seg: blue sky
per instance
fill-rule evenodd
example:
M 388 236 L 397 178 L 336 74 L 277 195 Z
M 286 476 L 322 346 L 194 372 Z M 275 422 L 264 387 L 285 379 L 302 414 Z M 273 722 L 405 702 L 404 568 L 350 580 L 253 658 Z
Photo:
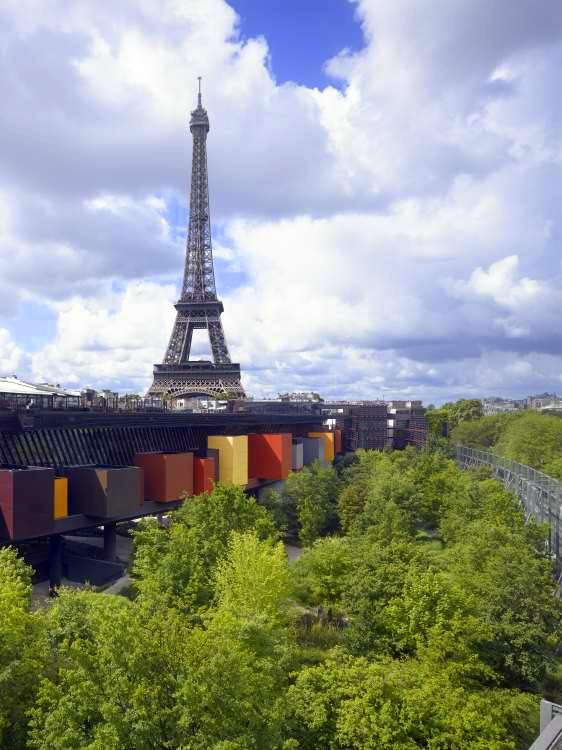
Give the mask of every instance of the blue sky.
M 290 81 L 310 87 L 325 87 L 330 81 L 324 70 L 325 62 L 334 57 L 343 49 L 358 50 L 363 46 L 363 38 L 359 20 L 356 16 L 356 5 L 346 0 L 233 0 L 232 5 L 240 15 L 240 31 L 243 38 L 250 38 L 262 35 L 267 39 L 270 52 L 272 70 L 278 83 Z
M 196 99 L 196 77 L 202 74 L 211 127 L 208 146 L 217 285 L 225 306 L 223 321 L 232 356 L 241 363 L 246 390 L 259 396 L 295 389 L 318 390 L 328 397 L 417 397 L 436 403 L 456 398 L 562 390 L 562 218 L 562 113 L 558 77 L 562 62 L 562 4 L 517 0 L 434 0 L 429 14 L 426 0 L 231 0 L 125 0 L 115 3 L 54 1 L 50 3 L 0 3 L 0 92 L 9 106 L 0 109 L 0 373 L 68 384 L 142 391 L 150 385 L 152 364 L 163 358 L 183 269 L 191 148 L 187 123 Z

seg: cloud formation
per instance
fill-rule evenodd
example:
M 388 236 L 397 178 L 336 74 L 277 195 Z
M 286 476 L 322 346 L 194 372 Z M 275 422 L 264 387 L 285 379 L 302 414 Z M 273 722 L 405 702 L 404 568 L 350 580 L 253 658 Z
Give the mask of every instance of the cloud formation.
M 295 84 L 278 85 L 269 69 L 267 39 L 240 39 L 236 14 L 224 0 L 125 0 L 118 4 L 5 0 L 0 9 L 0 89 L 9 105 L 0 111 L 0 373 L 13 370 L 13 362 L 29 362 L 29 376 L 63 382 L 141 390 L 149 384 L 152 363 L 161 359 L 173 319 L 172 304 L 182 271 L 190 143 L 187 122 L 196 75 L 203 75 L 210 119 L 209 160 L 219 290 L 225 302 L 224 324 L 233 357 L 242 363 L 247 390 L 259 394 L 297 388 L 350 397 L 419 396 L 435 401 L 464 395 L 517 394 L 560 387 L 562 368 L 560 324 L 562 285 L 561 224 L 562 107 L 558 93 L 558 73 L 562 59 L 562 5 L 502 0 L 436 0 L 429 11 L 423 0 L 356 0 L 365 48 L 353 54 L 344 51 L 325 65 L 337 85 L 315 90 Z M 31 299 L 57 315 L 56 337 L 29 351 L 24 340 L 13 343 L 9 322 Z

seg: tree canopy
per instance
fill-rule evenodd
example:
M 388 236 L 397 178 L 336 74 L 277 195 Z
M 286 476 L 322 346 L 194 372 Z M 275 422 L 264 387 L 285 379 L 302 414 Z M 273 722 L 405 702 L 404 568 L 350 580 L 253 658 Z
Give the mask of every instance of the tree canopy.
M 538 412 L 522 411 L 507 414 L 480 418 L 474 421 L 460 423 L 453 431 L 451 435 L 453 442 L 467 446 L 495 452 L 503 456 L 540 470 L 558 479 L 562 479 L 562 418 Z
M 265 507 L 236 487 L 218 485 L 211 494 L 188 499 L 166 527 L 145 520 L 136 532 L 132 599 L 90 591 L 65 590 L 44 608 L 32 609 L 30 571 L 12 549 L 0 549 L 0 746 L 17 750 L 146 750 L 154 748 L 213 750 L 401 750 L 407 748 L 470 750 L 526 750 L 536 735 L 539 695 L 560 699 L 558 646 L 562 611 L 546 550 L 544 529 L 524 520 L 515 497 L 485 474 L 460 471 L 442 450 L 398 452 L 361 452 L 337 471 L 319 464 L 290 477 L 282 495 L 266 497 Z M 290 565 L 278 532 L 293 525 L 304 547 L 300 559 Z

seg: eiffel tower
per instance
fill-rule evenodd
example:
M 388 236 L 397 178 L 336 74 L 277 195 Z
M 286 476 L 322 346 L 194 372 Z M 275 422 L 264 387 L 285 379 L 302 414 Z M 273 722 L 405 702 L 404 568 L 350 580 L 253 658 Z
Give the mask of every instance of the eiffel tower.
M 221 315 L 224 308 L 216 293 L 212 251 L 206 143 L 209 130 L 209 117 L 202 105 L 201 82 L 199 77 L 198 107 L 191 113 L 190 128 L 193 138 L 193 152 L 189 223 L 184 276 L 181 297 L 175 305 L 177 315 L 163 363 L 154 365 L 154 379 L 147 395 L 173 398 L 203 396 L 220 399 L 226 396 L 244 398 L 245 394 L 240 377 L 240 365 L 231 362 L 221 322 Z M 206 329 L 209 337 L 213 361 L 189 360 L 194 329 Z

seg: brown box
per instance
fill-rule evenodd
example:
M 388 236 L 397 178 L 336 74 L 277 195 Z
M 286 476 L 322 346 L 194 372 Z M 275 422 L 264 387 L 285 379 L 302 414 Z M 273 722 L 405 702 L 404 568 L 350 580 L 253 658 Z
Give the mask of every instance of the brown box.
M 62 472 L 69 478 L 69 502 L 70 514 L 76 514 L 80 513 L 94 517 L 105 518 L 127 516 L 138 510 L 141 502 L 141 470 L 137 467 L 109 467 L 103 466 L 95 467 L 66 467 Z
M 54 483 L 55 474 L 53 469 L 37 467 L 9 467 L 0 469 L 0 538 L 7 540 L 21 540 L 49 534 L 53 529 Z
M 144 489 L 146 501 L 167 502 L 178 500 L 184 494 L 193 495 L 193 453 L 140 453 L 135 456 L 135 463 L 144 473 Z

